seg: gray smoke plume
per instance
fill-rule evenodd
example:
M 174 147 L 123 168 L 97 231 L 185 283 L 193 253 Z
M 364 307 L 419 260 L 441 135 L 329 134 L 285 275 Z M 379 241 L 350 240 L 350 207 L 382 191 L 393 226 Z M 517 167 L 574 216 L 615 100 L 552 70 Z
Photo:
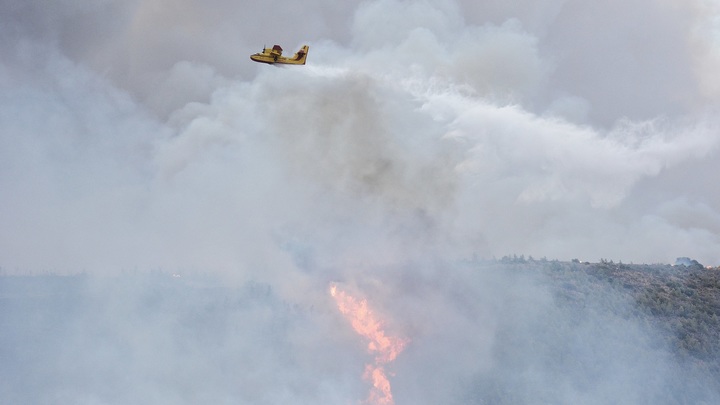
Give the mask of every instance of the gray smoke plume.
M 17 335 L 5 334 L 4 344 L 19 344 L 25 332 L 37 335 L 51 371 L 39 373 L 40 360 L 3 365 L 3 376 L 15 367 L 25 373 L 0 393 L 7 398 L 40 389 L 38 403 L 351 403 L 364 396 L 362 344 L 335 312 L 326 292 L 330 281 L 349 283 L 387 314 L 412 341 L 395 365 L 396 403 L 474 403 L 482 390 L 515 403 L 662 403 L 668 381 L 678 376 L 673 361 L 645 327 L 590 307 L 585 320 L 557 305 L 541 279 L 460 265 L 471 258 L 492 258 L 514 253 L 565 260 L 611 258 L 627 262 L 668 263 L 684 255 L 709 265 L 720 264 L 720 194 L 715 186 L 719 148 L 720 5 L 710 1 L 665 2 L 640 0 L 608 5 L 589 1 L 493 2 L 383 0 L 345 3 L 272 1 L 249 5 L 223 1 L 41 2 L 2 0 L 0 8 L 0 267 L 5 274 L 87 274 L 91 279 L 77 293 L 95 308 L 69 307 L 68 324 L 47 327 L 60 334 L 46 337 L 43 319 L 14 319 L 3 309 L 7 325 L 26 325 Z M 311 47 L 306 67 L 276 67 L 251 63 L 248 55 L 276 42 L 289 53 L 306 43 Z M 149 271 L 182 275 L 182 286 L 157 295 L 151 282 L 107 281 Z M 227 305 L 187 280 L 190 275 L 217 278 Z M 69 368 L 65 378 L 39 388 L 39 383 Z M 120 379 L 125 389 L 108 388 L 107 381 Z M 76 388 L 91 378 L 87 392 Z M 100 361 L 100 372 L 87 371 Z

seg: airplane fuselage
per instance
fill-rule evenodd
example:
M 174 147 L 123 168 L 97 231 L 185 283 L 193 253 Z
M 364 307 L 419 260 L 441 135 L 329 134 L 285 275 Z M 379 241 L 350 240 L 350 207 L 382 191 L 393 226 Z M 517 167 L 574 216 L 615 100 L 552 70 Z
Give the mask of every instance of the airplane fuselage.
M 262 63 L 271 64 L 284 64 L 303 65 L 305 64 L 309 47 L 305 45 L 296 53 L 291 57 L 286 57 L 282 56 L 282 48 L 276 45 L 272 48 L 264 48 L 262 52 L 254 54 L 250 56 L 251 60 Z

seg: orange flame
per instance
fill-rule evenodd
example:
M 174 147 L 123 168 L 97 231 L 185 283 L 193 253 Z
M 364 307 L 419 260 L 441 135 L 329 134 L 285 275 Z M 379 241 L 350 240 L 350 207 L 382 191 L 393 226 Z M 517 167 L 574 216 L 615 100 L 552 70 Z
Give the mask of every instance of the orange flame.
M 406 346 L 409 340 L 386 335 L 382 329 L 382 325 L 375 315 L 369 308 L 366 299 L 359 300 L 338 289 L 334 282 L 330 287 L 330 294 L 334 298 L 341 313 L 350 321 L 353 328 L 358 334 L 369 340 L 368 351 L 375 355 L 375 363 L 366 365 L 363 378 L 371 381 L 373 385 L 366 403 L 374 405 L 394 405 L 390 384 L 383 366 L 393 361 Z
M 373 387 L 366 402 L 369 404 L 386 405 L 393 405 L 394 403 L 391 391 L 390 383 L 384 371 L 383 367 L 370 365 L 368 364 L 363 375 L 364 379 L 372 381 Z

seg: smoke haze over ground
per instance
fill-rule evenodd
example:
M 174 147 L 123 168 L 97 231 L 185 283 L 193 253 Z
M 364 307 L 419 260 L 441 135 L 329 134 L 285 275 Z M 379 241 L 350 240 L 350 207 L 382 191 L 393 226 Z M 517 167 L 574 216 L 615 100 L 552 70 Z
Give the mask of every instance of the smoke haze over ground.
M 180 326 L 142 318 L 152 305 L 137 298 L 150 288 L 144 284 L 114 288 L 100 309 L 76 309 L 77 329 L 63 325 L 67 354 L 51 356 L 58 370 L 77 355 L 84 361 L 124 362 L 132 386 L 144 375 L 205 366 L 214 383 L 197 389 L 210 397 L 189 397 L 173 388 L 204 375 L 196 369 L 137 389 L 144 397 L 120 396 L 117 403 L 350 403 L 366 396 L 359 374 L 365 360 L 359 340 L 335 315 L 326 290 L 331 280 L 347 284 L 385 310 L 412 342 L 395 363 L 397 403 L 472 403 L 476 391 L 516 390 L 515 403 L 637 403 L 659 394 L 676 375 L 673 364 L 642 327 L 600 313 L 571 334 L 564 311 L 535 279 L 468 270 L 455 263 L 475 257 L 490 258 L 514 253 L 561 260 L 610 258 L 635 263 L 669 263 L 684 255 L 708 265 L 720 265 L 720 191 L 716 188 L 720 149 L 720 4 L 715 0 L 596 2 L 583 0 L 528 2 L 413 1 L 307 2 L 270 1 L 248 5 L 225 1 L 66 1 L 53 2 L 0 0 L 0 268 L 4 274 L 85 274 L 100 278 L 149 271 L 212 276 L 238 286 L 262 286 L 238 296 L 256 297 L 259 288 L 270 288 L 257 305 L 225 307 L 209 326 L 219 337 L 195 336 L 182 342 L 206 348 L 182 360 L 183 348 L 172 347 L 154 357 L 159 342 L 194 333 L 194 309 L 158 306 L 171 319 L 193 318 Z M 310 47 L 307 66 L 280 68 L 252 63 L 247 56 L 277 42 L 290 54 L 306 42 Z M 544 324 L 565 325 L 567 334 L 548 336 L 539 356 L 526 363 L 522 357 L 538 348 L 520 346 L 517 354 L 498 352 L 496 341 L 546 331 Z M 82 353 L 86 327 L 98 318 L 108 337 L 126 334 L 127 353 Z M 569 362 L 548 371 L 554 340 L 575 345 L 569 356 L 600 365 L 568 379 Z M 209 360 L 261 352 L 274 353 L 252 358 L 226 376 Z M 92 398 L 60 397 L 61 402 L 112 403 L 113 394 L 94 391 Z M 587 352 L 581 341 L 596 338 L 600 323 L 611 330 Z M 94 302 L 106 286 L 91 283 L 81 289 Z M 209 299 L 200 292 L 172 291 L 197 303 Z M 120 377 L 108 368 L 96 384 Z M 638 377 L 655 373 L 653 382 L 640 385 Z M 254 380 L 243 380 L 246 369 L 258 370 Z M 77 378 L 88 378 L 87 370 L 78 364 Z M 348 356 L 347 362 L 337 366 L 334 355 Z M 474 387 L 476 378 L 496 385 Z M 451 353 L 452 347 L 466 347 L 466 354 Z M 282 305 L 299 305 L 298 314 Z

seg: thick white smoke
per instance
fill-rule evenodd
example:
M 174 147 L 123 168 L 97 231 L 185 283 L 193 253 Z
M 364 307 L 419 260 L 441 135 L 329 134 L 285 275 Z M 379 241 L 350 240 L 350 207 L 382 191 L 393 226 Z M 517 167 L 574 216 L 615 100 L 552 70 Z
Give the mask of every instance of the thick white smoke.
M 492 353 L 497 331 L 521 335 L 537 330 L 512 298 L 528 295 L 521 303 L 550 311 L 547 319 L 563 319 L 545 291 L 530 280 L 507 280 L 450 271 L 440 263 L 517 253 L 547 258 L 666 263 L 685 255 L 709 265 L 720 264 L 720 194 L 714 184 L 720 151 L 718 3 L 714 1 L 633 1 L 609 4 L 588 1 L 492 2 L 379 0 L 354 4 L 274 1 L 251 6 L 225 1 L 84 2 L 67 0 L 50 7 L 38 1 L 0 1 L 0 267 L 5 274 L 82 273 L 97 275 L 156 270 L 188 274 L 215 274 L 238 283 L 252 280 L 270 285 L 281 301 L 327 308 L 326 287 L 331 280 L 355 284 L 389 306 L 420 336 L 398 360 L 398 376 L 436 363 L 448 370 L 433 397 L 424 389 L 436 375 L 418 374 L 418 380 L 399 382 L 397 397 L 412 403 L 438 403 L 468 377 L 499 370 Z M 617 388 L 608 379 L 594 392 L 571 378 L 561 396 L 546 395 L 547 403 L 608 403 L 629 394 L 627 404 L 644 397 L 645 389 Z M 290 53 L 306 42 L 311 46 L 307 66 L 297 67 L 254 65 L 248 55 L 276 42 Z M 280 355 L 257 379 L 288 388 L 288 393 L 245 398 L 250 403 L 286 402 L 305 382 L 276 381 L 270 370 L 288 360 Z M 542 374 L 543 358 L 516 383 L 534 382 L 515 399 L 525 403 L 561 372 Z M 317 337 L 294 322 L 287 351 L 323 352 Z M 308 392 L 298 403 L 340 398 L 362 398 L 364 389 L 352 381 L 344 388 Z M 577 344 L 577 355 L 589 361 L 611 353 L 608 345 L 591 356 L 576 342 L 597 332 L 590 323 L 568 338 Z M 468 346 L 477 361 L 466 364 L 445 347 Z M 627 364 L 610 360 L 591 372 L 607 376 Z M 645 338 L 633 325 L 617 325 L 631 331 L 634 343 Z M 311 362 L 301 358 L 290 369 L 301 372 Z M 257 314 L 241 313 L 239 321 L 251 323 Z M 333 320 L 313 319 L 324 332 Z M 601 344 L 622 342 L 619 331 Z M 464 281 L 482 286 L 458 292 Z M 413 305 L 428 310 L 413 319 Z M 232 355 L 256 349 L 232 347 Z M 392 292 L 405 291 L 405 298 L 393 300 Z M 644 362 L 633 373 L 651 372 Z M 507 362 L 521 361 L 505 352 Z M 630 343 L 618 352 L 632 353 Z
M 571 3 L 542 18 L 500 9 L 478 10 L 453 3 L 379 1 L 360 5 L 351 20 L 348 46 L 326 41 L 331 27 L 315 32 L 311 63 L 302 69 L 277 69 L 247 63 L 248 48 L 225 47 L 213 39 L 228 27 L 217 7 L 144 5 L 83 6 L 73 3 L 55 13 L 38 6 L 3 6 L 18 18 L 5 26 L 3 73 L 3 191 L 7 197 L 2 212 L 3 268 L 27 271 L 165 267 L 238 268 L 248 255 L 239 253 L 248 239 L 266 239 L 271 256 L 279 234 L 312 228 L 313 237 L 341 243 L 335 234 L 363 234 L 381 246 L 422 242 L 487 257 L 516 252 L 564 259 L 609 257 L 627 261 L 667 262 L 686 254 L 708 264 L 717 264 L 717 197 L 712 186 L 704 183 L 714 168 L 718 138 L 708 66 L 717 58 L 712 35 L 714 20 L 694 6 L 634 2 L 626 7 L 636 14 L 644 10 L 657 17 L 616 39 L 609 34 L 614 25 L 628 23 L 627 11 L 598 32 L 578 28 L 576 19 L 596 11 L 597 5 Z M 222 47 L 218 54 L 242 55 L 235 74 L 221 74 L 227 67 L 204 54 L 184 55 L 204 43 Z M 616 57 L 637 59 L 645 71 L 623 71 L 617 82 L 611 82 Z M 72 42 L 78 20 L 102 35 Z M 556 39 L 552 32 L 572 29 L 586 42 L 580 50 L 568 35 Z M 101 31 L 97 26 L 112 11 L 125 17 Z M 471 25 L 480 11 L 505 21 Z M 662 92 L 672 92 L 682 104 L 660 106 Z M 597 118 L 629 100 L 635 103 L 611 118 Z M 176 31 L 194 35 L 187 43 L 169 36 Z M 571 64 L 576 75 L 594 76 L 578 81 L 564 75 Z M 128 62 L 140 69 L 135 75 L 118 72 Z M 325 18 L 349 14 L 348 10 L 330 10 Z M 636 53 L 628 54 L 629 42 L 638 42 Z M 292 47 L 306 38 L 300 36 L 284 46 Z M 643 88 L 647 76 L 661 76 Z M 306 242 L 321 250 L 326 242 Z M 594 61 L 585 54 L 595 45 Z M 152 41 L 163 41 L 164 49 L 155 48 Z M 147 40 L 133 39 L 139 29 Z

